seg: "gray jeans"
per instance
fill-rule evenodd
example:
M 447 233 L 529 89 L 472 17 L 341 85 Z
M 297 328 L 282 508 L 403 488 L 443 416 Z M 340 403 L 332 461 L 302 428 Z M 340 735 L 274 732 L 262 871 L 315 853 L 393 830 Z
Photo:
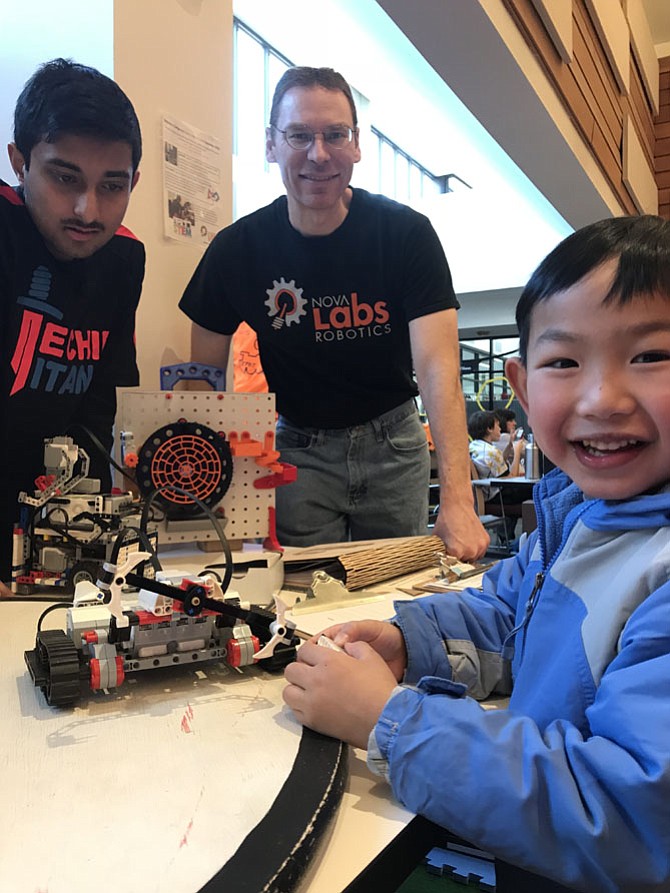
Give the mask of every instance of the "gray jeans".
M 277 488 L 276 495 L 278 540 L 283 545 L 302 546 L 340 541 L 418 535 L 427 533 L 430 462 L 426 436 L 414 402 L 411 400 L 366 423 L 343 429 L 300 428 L 280 416 L 276 431 L 276 443 L 282 460 L 298 467 L 298 480 L 294 483 Z

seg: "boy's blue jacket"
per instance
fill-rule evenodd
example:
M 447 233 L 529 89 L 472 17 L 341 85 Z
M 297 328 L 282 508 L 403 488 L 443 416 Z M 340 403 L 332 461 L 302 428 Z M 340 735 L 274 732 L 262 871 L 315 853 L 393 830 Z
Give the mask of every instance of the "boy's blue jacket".
M 406 677 L 389 700 L 370 738 L 368 762 L 386 776 L 401 803 L 510 863 L 579 890 L 637 893 L 670 889 L 670 489 L 624 501 L 589 500 L 561 471 L 554 471 L 539 483 L 534 493 L 539 525 L 517 557 L 501 562 L 485 576 L 483 590 L 397 602 L 395 621 L 403 632 L 409 657 Z M 484 710 L 474 699 L 512 691 L 508 710 Z

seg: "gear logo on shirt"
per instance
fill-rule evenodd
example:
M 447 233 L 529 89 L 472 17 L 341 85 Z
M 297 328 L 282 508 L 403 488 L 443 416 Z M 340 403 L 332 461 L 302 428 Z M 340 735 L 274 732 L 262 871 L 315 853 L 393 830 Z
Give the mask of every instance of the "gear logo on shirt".
M 273 287 L 265 291 L 268 297 L 264 303 L 268 308 L 268 315 L 273 318 L 272 327 L 278 331 L 285 323 L 288 327 L 293 323 L 299 323 L 301 317 L 306 316 L 306 308 L 307 301 L 302 296 L 302 289 L 296 287 L 295 280 L 286 282 L 283 277 L 278 281 L 273 279 Z

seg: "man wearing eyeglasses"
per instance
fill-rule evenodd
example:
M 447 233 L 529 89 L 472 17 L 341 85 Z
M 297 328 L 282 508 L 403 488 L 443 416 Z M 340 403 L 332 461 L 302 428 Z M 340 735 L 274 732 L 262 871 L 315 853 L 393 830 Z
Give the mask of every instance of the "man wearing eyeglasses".
M 348 540 L 415 535 L 426 533 L 430 460 L 426 437 L 416 409 L 414 372 L 430 419 L 440 475 L 441 505 L 435 529 L 451 553 L 464 559 L 480 557 L 489 542 L 473 508 L 463 399 L 460 387 L 455 296 L 444 252 L 428 219 L 403 205 L 348 185 L 361 154 L 355 104 L 347 81 L 332 69 L 299 67 L 285 71 L 275 90 L 266 137 L 266 159 L 278 164 L 287 195 L 222 230 L 207 249 L 179 304 L 192 321 L 192 360 L 226 367 L 232 335 L 243 320 L 257 333 L 261 362 L 278 408 L 277 445 L 283 460 L 298 466 L 298 482 L 277 489 L 277 526 L 280 543 L 299 546 Z

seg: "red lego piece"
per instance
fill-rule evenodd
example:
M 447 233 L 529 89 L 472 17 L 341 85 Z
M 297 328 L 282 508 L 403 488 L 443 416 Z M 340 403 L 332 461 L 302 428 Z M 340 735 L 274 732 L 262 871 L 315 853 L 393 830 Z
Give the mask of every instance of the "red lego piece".
M 19 575 L 16 579 L 18 583 L 30 585 L 38 583 L 40 580 L 51 579 L 58 579 L 62 576 L 56 572 L 36 571 L 31 571 L 27 574 L 23 575 Z
M 264 550 L 282 552 L 284 551 L 277 538 L 276 527 L 276 510 L 272 505 L 268 510 L 268 534 L 263 543 Z
M 297 479 L 297 467 L 288 463 L 279 462 L 276 467 L 279 469 L 271 474 L 253 481 L 254 488 L 261 489 L 270 489 L 293 482 Z
M 117 674 L 116 687 L 120 687 L 123 683 L 125 679 L 124 665 L 124 661 L 123 657 L 119 655 L 115 659 Z
M 101 681 L 100 674 L 100 663 L 98 659 L 92 658 L 89 663 L 90 675 L 90 686 L 93 691 L 99 690 Z
M 56 479 L 55 475 L 39 475 L 35 480 L 35 485 L 38 490 L 43 491 L 47 489 Z M 59 489 L 55 493 L 60 493 Z
M 149 611 L 136 609 L 134 612 L 138 618 L 139 623 L 139 627 L 155 625 L 159 623 L 163 623 L 171 619 L 171 615 L 156 615 Z
M 230 639 L 226 644 L 226 660 L 229 665 L 234 668 L 239 668 L 241 661 L 241 650 L 238 641 L 234 639 Z

